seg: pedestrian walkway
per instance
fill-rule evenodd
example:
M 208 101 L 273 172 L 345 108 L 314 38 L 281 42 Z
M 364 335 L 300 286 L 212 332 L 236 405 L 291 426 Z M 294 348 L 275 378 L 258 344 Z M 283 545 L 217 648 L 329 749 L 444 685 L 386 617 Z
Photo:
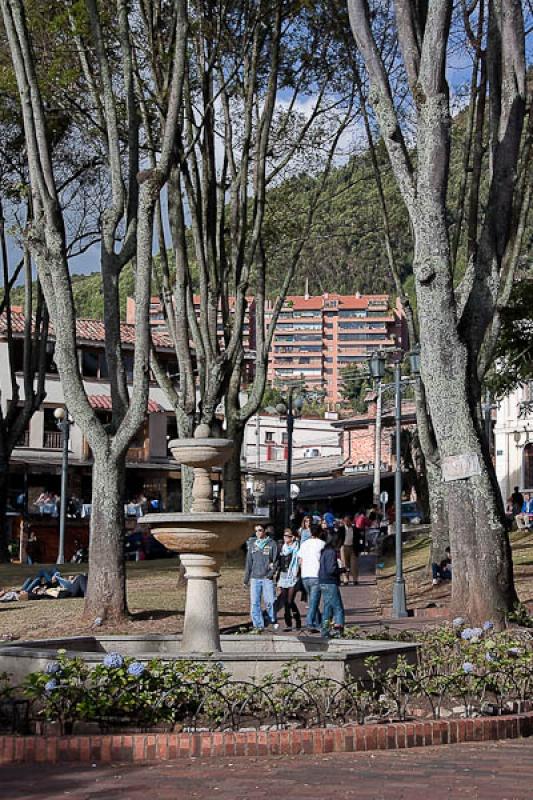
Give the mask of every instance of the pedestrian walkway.
M 361 555 L 359 561 L 360 572 L 358 585 L 341 587 L 341 592 L 345 609 L 345 626 L 355 626 L 365 631 L 374 633 L 386 627 L 391 630 L 398 631 L 407 629 L 412 630 L 420 630 L 436 624 L 439 620 L 411 616 L 403 619 L 398 619 L 382 615 L 377 588 L 376 571 L 376 555 Z M 301 613 L 305 617 L 305 608 L 300 604 Z
M 209 798 L 213 800 L 258 800 L 284 798 L 295 800 L 427 800 L 525 800 L 532 798 L 533 760 L 533 739 L 501 742 L 455 745 L 389 752 L 338 754 L 314 756 L 255 758 L 195 759 L 146 765 L 97 767 L 62 764 L 53 766 L 31 765 L 4 767 L 0 772 L 0 796 L 6 800 L 48 800 L 67 797 L 79 800 L 192 800 Z

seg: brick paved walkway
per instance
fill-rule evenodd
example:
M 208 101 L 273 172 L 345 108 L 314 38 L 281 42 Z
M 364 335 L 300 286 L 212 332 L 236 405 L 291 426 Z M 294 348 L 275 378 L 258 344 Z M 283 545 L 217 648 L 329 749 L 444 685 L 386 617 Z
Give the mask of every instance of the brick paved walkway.
M 533 795 L 533 739 L 496 743 L 459 745 L 398 752 L 253 759 L 193 760 L 142 766 L 78 767 L 70 765 L 9 767 L 0 769 L 0 797 L 4 800 L 27 800 L 69 797 L 78 800 L 194 800 L 198 798 L 212 800 L 327 800 L 441 800 L 529 800 Z

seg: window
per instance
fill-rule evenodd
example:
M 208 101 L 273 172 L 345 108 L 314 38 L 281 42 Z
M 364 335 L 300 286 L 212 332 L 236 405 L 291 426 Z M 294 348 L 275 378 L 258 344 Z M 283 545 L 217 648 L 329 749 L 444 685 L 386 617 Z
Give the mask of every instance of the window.
M 524 446 L 523 457 L 523 488 L 529 490 L 533 490 L 533 443 L 530 442 Z
M 282 444 L 287 444 L 288 442 L 288 434 L 285 430 L 283 433 L 282 431 Z
M 271 431 L 266 431 L 265 434 L 265 443 L 273 443 L 274 441 L 274 433 Z
M 109 373 L 107 363 L 104 351 L 83 349 L 81 352 L 81 369 L 83 377 L 90 378 L 109 378 Z

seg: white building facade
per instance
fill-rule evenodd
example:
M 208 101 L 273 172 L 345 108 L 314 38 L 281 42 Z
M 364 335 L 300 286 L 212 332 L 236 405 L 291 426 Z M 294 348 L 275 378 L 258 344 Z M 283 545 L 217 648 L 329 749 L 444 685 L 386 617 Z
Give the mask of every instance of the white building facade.
M 254 468 L 266 462 L 287 460 L 287 423 L 285 419 L 275 416 L 260 414 L 251 418 L 246 425 L 243 447 L 242 459 L 246 468 Z M 341 456 L 341 432 L 332 425 L 333 420 L 322 418 L 297 418 L 294 423 L 293 440 L 293 460 L 334 456 Z
M 516 389 L 500 402 L 497 409 L 496 423 L 494 428 L 495 446 L 495 466 L 498 481 L 504 502 L 509 498 L 515 486 L 519 487 L 521 491 L 533 492 L 533 380 Z

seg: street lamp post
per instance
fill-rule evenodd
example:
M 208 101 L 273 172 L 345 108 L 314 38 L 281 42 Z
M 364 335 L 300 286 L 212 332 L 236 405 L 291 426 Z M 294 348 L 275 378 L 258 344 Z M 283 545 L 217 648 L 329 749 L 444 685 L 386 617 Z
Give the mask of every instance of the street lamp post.
M 304 404 L 304 400 L 301 396 L 293 400 L 293 387 L 288 390 L 287 401 L 277 404 L 276 409 L 281 417 L 286 417 L 287 425 L 287 461 L 286 480 L 285 503 L 285 527 L 289 527 L 292 510 L 292 499 L 291 494 L 292 472 L 293 439 L 294 423 L 295 417 L 300 416 Z
M 62 464 L 61 479 L 60 502 L 59 537 L 58 554 L 56 564 L 65 564 L 65 537 L 67 502 L 68 466 L 70 428 L 71 423 L 66 408 L 60 407 L 54 410 L 54 416 L 57 426 L 62 434 Z
M 380 499 L 381 455 L 381 434 L 382 412 L 382 379 L 385 373 L 385 357 L 383 353 L 379 352 L 374 352 L 368 362 L 369 370 L 372 377 L 376 384 L 376 391 L 377 395 L 376 402 L 375 439 L 373 494 L 373 500 L 374 504 L 379 505 Z
M 396 439 L 395 492 L 395 549 L 396 571 L 395 580 L 393 588 L 393 616 L 398 617 L 404 617 L 408 616 L 406 601 L 405 579 L 403 573 L 402 521 L 401 509 L 402 495 L 401 450 L 401 363 L 399 359 L 394 366 L 395 388 L 395 417 Z
M 405 580 L 403 570 L 402 516 L 401 512 L 402 492 L 401 451 L 401 410 L 402 394 L 401 359 L 398 359 L 394 366 L 395 420 L 396 457 L 395 472 L 395 550 L 396 572 L 393 588 L 393 616 L 398 617 L 408 617 L 406 598 Z M 381 395 L 383 387 L 381 381 L 385 373 L 385 357 L 383 353 L 375 352 L 369 361 L 370 374 L 378 384 L 378 389 Z M 380 468 L 381 456 L 380 447 L 376 440 L 375 456 L 374 489 L 374 497 L 379 503 L 380 487 Z M 416 380 L 420 373 L 420 353 L 419 348 L 415 347 L 410 354 L 411 373 Z M 376 423 L 376 439 L 381 439 L 381 405 L 379 402 Z

